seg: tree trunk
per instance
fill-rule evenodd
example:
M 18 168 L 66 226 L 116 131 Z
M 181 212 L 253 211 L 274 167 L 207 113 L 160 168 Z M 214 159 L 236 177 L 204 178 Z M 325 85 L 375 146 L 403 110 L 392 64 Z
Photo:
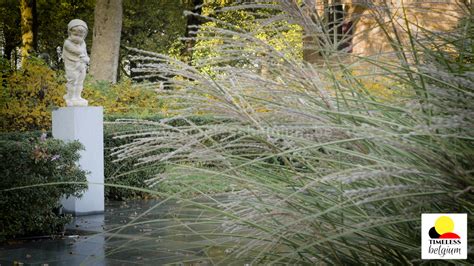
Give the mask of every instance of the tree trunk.
M 303 36 L 302 40 L 303 46 L 303 60 L 307 62 L 312 64 L 320 62 L 322 60 L 322 56 L 319 50 L 320 44 L 312 29 L 315 25 L 312 23 L 316 23 L 314 16 L 317 11 L 318 13 L 318 8 L 325 7 L 327 1 L 324 1 L 322 5 L 317 1 L 313 0 L 304 0 L 304 6 L 303 10 L 304 12 L 304 16 L 307 16 L 309 22 L 303 25 Z
M 344 38 L 348 39 L 349 37 L 344 35 L 344 12 L 342 0 L 327 0 L 321 1 L 309 0 L 305 0 L 304 11 L 308 17 L 308 21 L 313 21 L 315 25 L 305 25 L 304 29 L 303 44 L 303 60 L 309 63 L 319 63 L 323 62 L 324 54 L 328 55 L 336 51 L 345 49 L 350 46 L 345 42 Z M 320 24 L 324 31 L 323 35 L 319 36 L 314 33 L 318 31 L 311 30 L 312 27 L 316 27 L 316 24 Z M 316 12 L 320 19 L 315 18 Z
M 6 39 L 4 31 L 4 25 L 1 21 L 0 23 L 1 27 L 0 28 L 0 50 L 2 54 L 0 54 L 0 57 L 4 58 L 5 56 L 6 43 Z
M 187 61 L 192 61 L 192 53 L 191 49 L 195 46 L 196 42 L 193 38 L 195 37 L 194 31 L 197 31 L 197 29 L 193 27 L 199 26 L 203 23 L 202 18 L 197 17 L 193 15 L 188 15 L 187 18 L 185 34 L 184 47 L 181 53 L 181 57 Z M 203 0 L 192 0 L 192 12 L 201 15 L 202 13 L 202 6 L 204 2 Z
M 25 62 L 27 57 L 34 51 L 35 47 L 36 40 L 35 31 L 36 25 L 33 24 L 36 20 L 35 15 L 36 7 L 36 0 L 20 0 L 21 20 L 22 45 L 22 64 Z
M 36 0 L 32 0 L 32 6 L 31 4 L 32 10 L 32 24 L 33 40 L 32 44 L 33 46 L 33 50 L 37 52 L 38 52 L 38 22 L 37 7 Z
M 329 9 L 327 28 L 329 40 L 330 44 L 333 45 L 333 50 L 342 50 L 343 44 L 342 45 L 343 31 L 344 14 L 343 5 L 341 4 L 341 0 L 333 0 L 332 4 L 329 7 L 328 11 Z
M 94 12 L 94 20 L 93 39 L 91 56 L 90 75 L 96 80 L 102 80 L 114 83 L 117 81 L 117 74 L 120 45 L 120 40 L 122 24 L 122 0 L 97 0 Z

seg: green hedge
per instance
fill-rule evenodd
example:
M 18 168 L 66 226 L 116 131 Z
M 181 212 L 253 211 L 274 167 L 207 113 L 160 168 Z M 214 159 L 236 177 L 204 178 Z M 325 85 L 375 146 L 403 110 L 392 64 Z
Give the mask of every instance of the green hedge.
M 113 149 L 125 144 L 132 142 L 134 138 L 124 138 L 118 139 L 114 137 L 124 132 L 136 132 L 146 128 L 149 129 L 158 126 L 156 125 L 124 124 L 106 124 L 104 133 L 105 159 L 105 178 L 106 182 L 134 187 L 147 187 L 145 180 L 155 177 L 158 174 L 166 171 L 164 164 L 154 163 L 137 168 L 138 159 L 134 158 L 125 160 L 118 162 L 113 162 L 116 158 L 111 155 Z M 122 188 L 106 187 L 105 192 L 108 199 L 122 199 L 138 197 L 146 197 L 147 195 L 136 191 Z M 118 116 L 107 116 L 103 119 L 107 122 L 112 122 L 121 119 L 139 119 L 156 122 L 168 117 L 160 115 L 141 117 L 120 115 Z M 215 124 L 224 122 L 224 120 L 215 118 L 210 116 L 193 116 L 186 118 L 191 122 L 197 125 Z M 171 126 L 185 126 L 189 123 L 183 119 L 176 119 L 166 123 Z M 166 192 L 173 191 L 177 186 L 162 184 L 163 188 Z M 193 180 L 197 177 L 190 177 L 189 179 Z M 160 154 L 160 151 L 155 152 Z
M 170 117 L 158 114 L 151 116 L 144 116 L 138 117 L 135 115 L 132 114 L 128 115 L 108 115 L 104 117 L 104 121 L 108 122 L 112 122 L 121 119 L 138 119 L 156 122 L 160 122 L 163 119 L 169 119 Z M 186 117 L 186 119 L 195 124 L 198 125 L 214 124 L 218 123 L 229 122 L 225 119 L 219 118 L 207 115 L 196 115 L 192 116 Z M 183 119 L 175 119 L 166 124 L 173 126 L 184 126 L 189 124 Z
M 12 133 L 0 134 L 0 175 L 2 179 L 0 183 L 0 240 L 7 238 L 22 236 L 52 234 L 62 230 L 63 226 L 70 221 L 70 216 L 59 214 L 60 201 L 61 196 L 80 196 L 86 185 L 82 184 L 70 184 L 42 186 L 41 184 L 57 182 L 86 182 L 85 172 L 79 169 L 76 163 L 80 157 L 78 152 L 83 146 L 77 142 L 65 143 L 59 140 L 51 139 L 44 139 L 39 137 L 41 133 L 37 132 L 28 133 Z
M 133 138 L 114 138 L 118 133 L 131 128 L 132 127 L 123 125 L 119 126 L 106 126 L 104 133 L 104 168 L 105 182 L 111 184 L 116 184 L 141 188 L 148 187 L 144 181 L 160 173 L 165 169 L 160 165 L 150 165 L 146 168 L 140 167 L 137 171 L 136 163 L 138 163 L 138 159 L 128 159 L 117 162 L 113 162 L 116 158 L 112 155 L 113 149 L 131 142 Z M 135 190 L 115 187 L 107 186 L 105 188 L 105 197 L 110 200 L 123 200 L 129 198 L 143 198 L 147 195 L 143 193 Z

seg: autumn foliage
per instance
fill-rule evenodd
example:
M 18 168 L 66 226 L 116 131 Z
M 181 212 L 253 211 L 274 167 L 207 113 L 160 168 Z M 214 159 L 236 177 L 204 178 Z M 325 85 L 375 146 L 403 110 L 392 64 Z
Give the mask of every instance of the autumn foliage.
M 51 111 L 54 106 L 64 106 L 64 100 L 61 98 L 65 90 L 64 86 L 58 80 L 57 74 L 42 62 L 39 60 L 31 59 L 26 61 L 23 69 L 13 72 L 9 75 L 4 75 L 1 81 L 0 100 L 0 115 L 2 119 L 0 122 L 0 131 L 17 131 L 40 130 L 46 130 L 50 128 L 51 122 Z

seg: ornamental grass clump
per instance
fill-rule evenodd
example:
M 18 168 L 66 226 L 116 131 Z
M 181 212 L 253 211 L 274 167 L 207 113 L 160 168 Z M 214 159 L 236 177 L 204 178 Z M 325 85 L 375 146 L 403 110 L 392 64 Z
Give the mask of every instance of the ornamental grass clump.
M 171 78 L 167 81 L 174 88 L 172 97 L 177 97 L 182 104 L 174 118 L 189 122 L 184 126 L 170 126 L 170 119 L 163 119 L 156 130 L 127 134 L 136 140 L 115 152 L 122 159 L 136 157 L 145 165 L 154 162 L 172 165 L 176 169 L 220 178 L 233 183 L 240 189 L 218 197 L 205 195 L 213 205 L 195 201 L 195 205 L 216 212 L 211 221 L 220 224 L 220 231 L 210 233 L 189 232 L 204 237 L 221 236 L 218 246 L 225 247 L 225 254 L 213 259 L 213 263 L 228 264 L 236 259 L 256 263 L 312 264 L 405 264 L 420 263 L 421 213 L 468 213 L 468 225 L 473 224 L 474 146 L 474 89 L 472 9 L 466 10 L 455 29 L 443 32 L 431 31 L 408 20 L 407 9 L 374 4 L 371 14 L 390 46 L 383 55 L 361 56 L 340 48 L 346 39 L 336 39 L 324 17 L 310 13 L 295 1 L 260 1 L 234 6 L 230 9 L 254 10 L 262 8 L 275 10 L 260 22 L 266 27 L 282 23 L 299 25 L 306 34 L 302 38 L 312 38 L 315 44 L 312 48 L 319 56 L 318 62 L 311 64 L 296 57 L 290 57 L 248 32 L 211 18 L 219 27 L 201 29 L 195 40 L 219 37 L 221 45 L 214 48 L 219 57 L 192 66 L 163 55 L 136 50 L 144 74 Z M 398 95 L 388 99 L 373 93 L 364 85 L 364 78 L 372 84 L 383 81 Z M 207 113 L 227 122 L 213 125 L 195 125 L 186 118 L 193 113 Z M 177 213 L 177 221 L 184 225 L 199 222 L 206 223 L 208 218 L 184 217 L 180 220 Z M 470 259 L 455 263 L 472 263 L 472 248 L 469 252 Z M 473 230 L 469 230 L 468 237 L 472 246 Z M 203 251 L 210 251 L 208 244 L 202 245 Z M 210 66 L 214 72 L 206 75 Z M 200 71 L 205 62 L 206 72 Z M 153 151 L 166 150 L 158 155 Z M 191 183 L 186 189 L 194 189 Z

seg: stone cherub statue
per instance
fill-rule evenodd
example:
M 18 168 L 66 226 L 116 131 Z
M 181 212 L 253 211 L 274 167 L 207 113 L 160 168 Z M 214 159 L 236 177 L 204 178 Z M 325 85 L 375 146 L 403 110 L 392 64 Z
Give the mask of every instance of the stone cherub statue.
M 65 41 L 63 46 L 62 57 L 64 61 L 67 81 L 67 92 L 64 96 L 67 106 L 88 106 L 88 101 L 82 98 L 81 95 L 83 88 L 83 84 L 86 74 L 87 65 L 90 59 L 87 54 L 85 40 L 88 30 L 87 24 L 83 21 L 79 19 L 72 19 L 68 25 L 68 37 Z

